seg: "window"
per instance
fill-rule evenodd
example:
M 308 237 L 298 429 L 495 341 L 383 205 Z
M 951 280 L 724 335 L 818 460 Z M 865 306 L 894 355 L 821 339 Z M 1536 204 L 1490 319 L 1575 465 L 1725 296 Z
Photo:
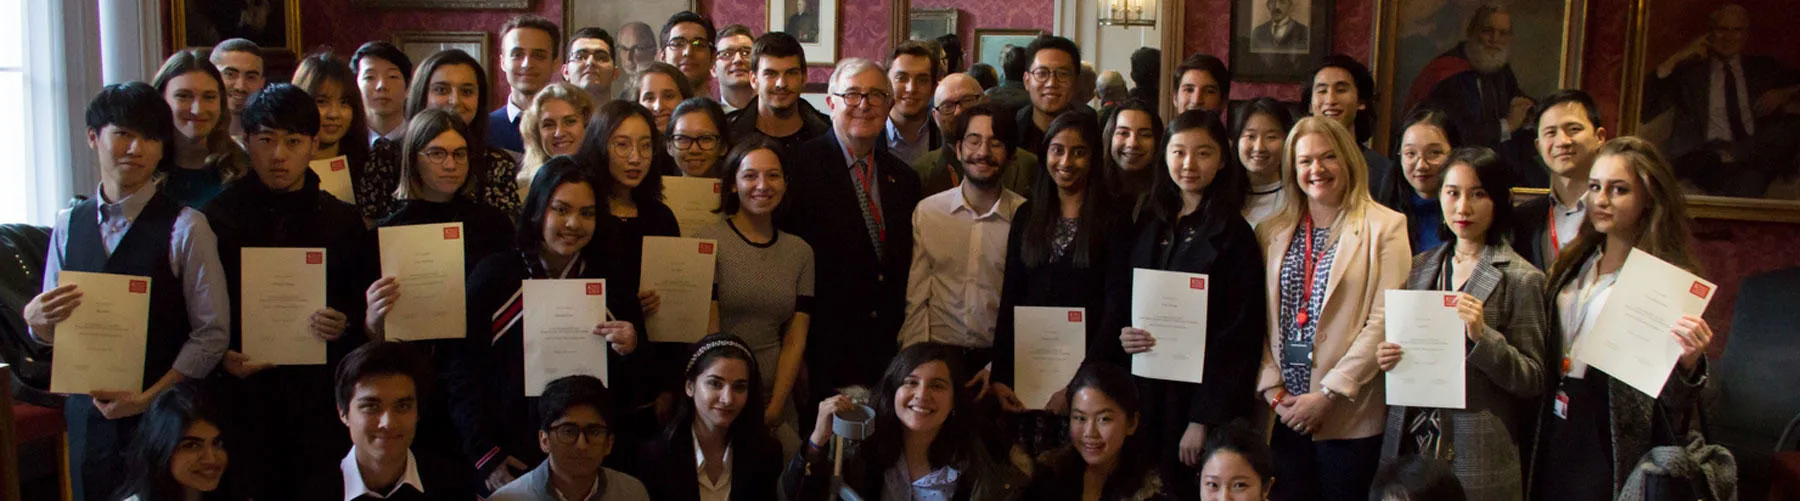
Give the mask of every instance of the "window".
M 84 142 L 72 142 L 69 135 L 68 78 L 62 60 L 66 54 L 59 43 L 67 29 L 63 1 L 0 0 L 0 110 L 8 110 L 4 118 L 0 118 L 0 223 L 27 223 L 47 226 L 53 223 L 56 212 L 66 204 L 70 190 L 70 145 Z

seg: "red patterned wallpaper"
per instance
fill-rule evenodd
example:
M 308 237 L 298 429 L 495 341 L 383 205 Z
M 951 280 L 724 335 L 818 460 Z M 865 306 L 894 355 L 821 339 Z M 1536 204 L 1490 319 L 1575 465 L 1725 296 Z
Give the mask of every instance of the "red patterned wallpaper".
M 955 8 L 959 10 L 959 23 L 958 34 L 963 41 L 965 68 L 973 56 L 975 35 L 975 29 L 1040 29 L 1049 34 L 1054 28 L 1054 2 L 1050 0 L 1012 1 L 956 0 L 912 0 L 911 7 L 916 9 L 929 8 Z
M 879 60 L 887 55 L 891 47 L 889 34 L 892 6 L 888 0 L 837 0 L 839 4 L 839 58 L 861 57 Z M 717 26 L 734 23 L 743 24 L 760 34 L 767 30 L 767 0 L 696 0 L 696 7 L 701 13 L 710 15 Z M 808 82 L 826 82 L 831 72 L 831 66 L 817 65 L 808 68 Z M 968 0 L 972 5 L 976 0 Z
M 1709 220 L 1700 220 L 1695 226 L 1695 246 L 1703 265 L 1702 276 L 1718 284 L 1720 289 L 1704 317 L 1716 332 L 1717 339 L 1710 344 L 1710 355 L 1717 358 L 1722 352 L 1742 280 L 1751 275 L 1800 265 L 1800 248 L 1795 245 L 1800 239 L 1800 224 Z

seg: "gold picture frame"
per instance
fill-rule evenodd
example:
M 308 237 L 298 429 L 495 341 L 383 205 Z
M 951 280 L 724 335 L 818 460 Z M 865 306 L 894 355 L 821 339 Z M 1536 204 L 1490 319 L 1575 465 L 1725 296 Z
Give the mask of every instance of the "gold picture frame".
M 233 32 L 218 29 L 209 17 L 213 1 L 205 0 L 173 0 L 171 6 L 171 22 L 169 30 L 175 49 L 194 47 L 210 47 L 225 39 L 241 37 L 257 42 L 265 52 L 286 52 L 298 59 L 303 47 L 299 0 L 265 0 L 260 7 L 243 7 L 241 15 L 246 15 L 263 23 L 279 22 L 279 30 L 272 26 L 264 26 L 255 33 Z M 271 20 L 276 14 L 279 18 Z M 269 37 L 277 35 L 278 39 Z
M 392 34 L 391 43 L 416 63 L 422 61 L 430 55 L 441 50 L 453 48 L 460 49 L 476 59 L 482 68 L 491 68 L 489 57 L 491 49 L 491 37 L 489 33 L 478 31 L 399 31 Z

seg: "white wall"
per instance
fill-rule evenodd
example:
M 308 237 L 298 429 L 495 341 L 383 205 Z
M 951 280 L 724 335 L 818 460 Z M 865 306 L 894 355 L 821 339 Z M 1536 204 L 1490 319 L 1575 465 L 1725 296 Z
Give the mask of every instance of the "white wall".
M 1161 30 L 1166 20 L 1159 18 L 1157 26 L 1149 27 L 1098 26 L 1098 15 L 1106 0 L 1056 0 L 1055 25 L 1056 34 L 1069 38 L 1082 48 L 1082 60 L 1093 62 L 1098 71 L 1116 70 L 1129 79 L 1130 57 L 1131 53 L 1142 47 L 1158 47 L 1161 42 Z

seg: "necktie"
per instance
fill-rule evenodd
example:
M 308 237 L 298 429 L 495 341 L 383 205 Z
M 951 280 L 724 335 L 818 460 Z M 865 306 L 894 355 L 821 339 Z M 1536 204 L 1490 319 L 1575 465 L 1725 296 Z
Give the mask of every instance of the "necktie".
M 881 235 L 882 227 L 874 208 L 868 185 L 871 181 L 871 169 L 866 160 L 858 159 L 852 167 L 853 174 L 852 178 L 856 185 L 856 193 L 868 234 L 878 259 L 884 259 L 884 252 Z
M 1735 70 L 1730 62 L 1723 63 L 1726 116 L 1729 123 L 1733 142 L 1746 139 L 1749 135 L 1744 125 L 1738 91 L 1738 81 Z

